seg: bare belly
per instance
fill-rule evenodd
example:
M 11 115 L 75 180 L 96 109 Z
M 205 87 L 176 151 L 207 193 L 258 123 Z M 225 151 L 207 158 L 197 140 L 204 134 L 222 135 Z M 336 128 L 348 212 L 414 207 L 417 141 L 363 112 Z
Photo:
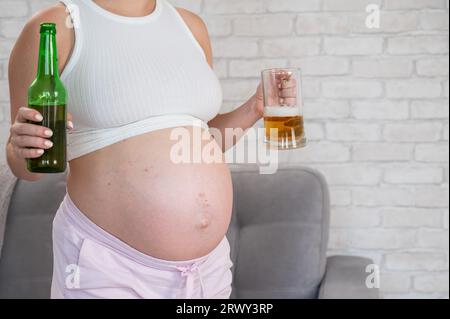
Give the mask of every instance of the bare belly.
M 170 139 L 171 128 L 148 133 L 125 140 L 71 161 L 67 187 L 72 200 L 83 213 L 99 226 L 141 252 L 157 258 L 168 260 L 188 260 L 206 255 L 218 245 L 226 233 L 230 220 L 232 208 L 232 184 L 229 170 L 221 152 L 217 152 L 216 160 L 212 163 L 175 163 L 171 154 L 172 147 L 178 142 Z M 202 150 L 216 142 L 209 135 L 209 141 L 201 141 Z M 194 128 L 187 128 L 190 133 Z

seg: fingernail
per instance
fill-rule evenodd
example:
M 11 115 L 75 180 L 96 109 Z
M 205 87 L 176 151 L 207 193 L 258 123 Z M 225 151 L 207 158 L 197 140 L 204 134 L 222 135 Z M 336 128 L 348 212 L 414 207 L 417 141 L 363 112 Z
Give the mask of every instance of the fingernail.
M 47 136 L 52 136 L 53 132 L 50 130 L 45 130 L 44 134 Z
M 47 140 L 44 142 L 45 146 L 49 147 L 53 146 L 53 143 L 50 141 Z
M 39 114 L 36 114 L 35 117 L 36 120 L 41 121 L 43 120 L 43 116 Z
M 44 150 L 40 149 L 39 150 L 38 148 L 37 153 L 41 155 L 44 153 Z
M 73 130 L 74 126 L 72 121 L 68 121 L 68 126 L 71 130 L 72 128 Z

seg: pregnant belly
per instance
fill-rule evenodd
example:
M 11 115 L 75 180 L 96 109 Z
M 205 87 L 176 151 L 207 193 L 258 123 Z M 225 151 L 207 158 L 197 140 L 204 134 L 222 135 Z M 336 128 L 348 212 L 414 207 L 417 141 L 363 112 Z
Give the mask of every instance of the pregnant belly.
M 171 129 L 167 129 L 148 133 L 125 140 L 71 161 L 67 187 L 72 200 L 83 213 L 99 226 L 141 252 L 157 258 L 168 260 L 188 260 L 206 255 L 218 245 L 226 233 L 230 220 L 232 208 L 232 185 L 229 169 L 223 158 L 223 154 L 219 151 L 213 162 L 178 163 L 174 161 L 173 147 L 179 142 L 170 140 Z M 207 135 L 208 139 L 201 142 L 201 150 L 216 144 L 211 136 Z M 183 145 L 184 149 L 192 154 L 195 150 L 191 145 Z M 185 128 L 192 134 L 193 128 Z

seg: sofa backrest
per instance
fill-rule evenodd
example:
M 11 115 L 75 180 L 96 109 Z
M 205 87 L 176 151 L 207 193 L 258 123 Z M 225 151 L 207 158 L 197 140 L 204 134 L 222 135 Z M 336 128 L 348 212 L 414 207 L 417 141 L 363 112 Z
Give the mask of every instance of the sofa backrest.
M 11 198 L 6 222 L 4 243 L 0 263 L 0 298 L 48 298 L 50 294 L 50 288 L 52 272 L 52 233 L 51 229 L 54 216 L 65 194 L 66 174 L 48 174 L 37 182 L 30 182 L 22 180 L 18 180 Z
M 294 167 L 279 169 L 277 173 L 272 175 L 260 175 L 257 169 L 233 171 L 234 202 L 232 223 L 228 235 L 232 248 L 232 258 L 234 262 L 233 298 L 317 298 L 318 288 L 325 272 L 329 222 L 329 194 L 327 185 L 321 174 L 308 168 Z

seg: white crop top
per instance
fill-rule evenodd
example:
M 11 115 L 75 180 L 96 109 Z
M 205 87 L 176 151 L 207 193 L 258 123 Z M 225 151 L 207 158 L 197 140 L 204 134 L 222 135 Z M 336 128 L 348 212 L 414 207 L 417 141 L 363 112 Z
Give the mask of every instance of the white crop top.
M 69 10 L 74 26 L 76 40 L 72 54 L 61 76 L 68 95 L 67 111 L 72 113 L 75 129 L 67 133 L 67 149 L 69 161 L 122 140 L 148 132 L 166 128 L 182 126 L 199 126 L 207 128 L 207 122 L 217 116 L 222 103 L 222 91 L 218 78 L 207 62 L 203 50 L 176 9 L 167 0 L 157 0 L 155 10 L 146 17 L 127 17 L 114 14 L 102 8 L 91 0 L 61 0 Z

